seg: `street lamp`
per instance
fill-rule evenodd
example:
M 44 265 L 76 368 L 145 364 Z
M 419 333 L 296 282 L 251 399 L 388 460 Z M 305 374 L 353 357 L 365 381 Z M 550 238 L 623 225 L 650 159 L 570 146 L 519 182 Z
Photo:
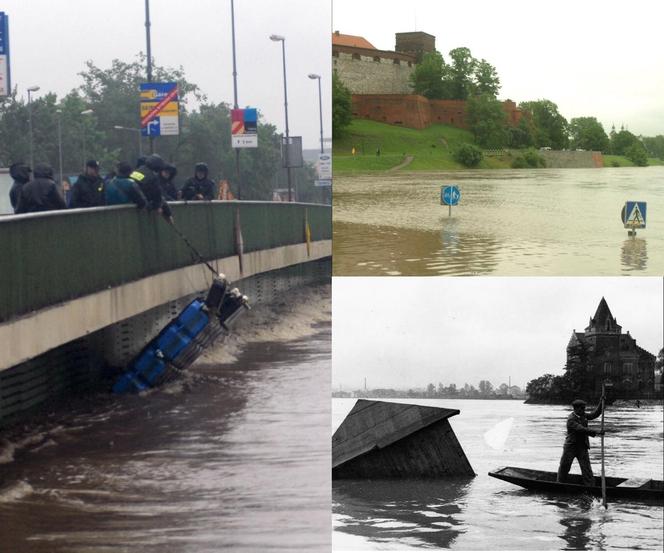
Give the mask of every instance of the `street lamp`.
M 62 110 L 58 108 L 56 112 L 58 115 L 58 149 L 59 171 L 59 186 L 62 186 L 63 180 L 63 166 L 62 143 L 62 131 L 61 124 L 62 114 Z
M 290 203 L 292 200 L 292 190 L 291 177 L 289 137 L 288 112 L 287 90 L 286 69 L 285 44 L 285 37 L 274 34 L 270 36 L 270 40 L 282 43 L 283 74 L 284 86 L 285 125 L 285 136 L 287 177 L 288 185 L 288 199 Z
M 84 123 L 83 132 L 83 166 L 85 166 L 87 156 L 86 145 L 86 126 Z M 80 112 L 80 115 L 85 116 L 93 114 L 95 112 L 91 109 L 87 109 Z
M 320 124 L 320 153 L 322 154 L 324 153 L 323 136 L 323 125 L 322 104 L 321 75 L 313 74 L 309 74 L 308 77 L 313 80 L 314 79 L 318 79 L 319 104 Z
M 41 88 L 35 85 L 27 88 L 28 102 L 28 109 L 29 137 L 30 159 L 30 167 L 34 170 L 34 155 L 33 132 L 32 118 L 31 97 L 31 92 L 36 92 Z
M 142 157 L 143 153 L 142 148 L 142 130 L 139 128 L 126 127 L 118 125 L 114 125 L 114 129 L 119 130 L 123 130 L 137 132 L 138 134 L 138 147 L 139 157 Z

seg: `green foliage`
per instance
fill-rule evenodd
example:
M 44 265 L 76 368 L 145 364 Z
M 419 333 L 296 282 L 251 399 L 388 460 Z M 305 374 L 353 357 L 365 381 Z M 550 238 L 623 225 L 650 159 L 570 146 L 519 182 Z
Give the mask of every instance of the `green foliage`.
M 431 99 L 445 99 L 450 97 L 449 68 L 445 63 L 442 55 L 438 51 L 427 53 L 422 57 L 422 61 L 416 66 L 410 77 L 410 83 L 415 94 L 419 94 Z
M 571 143 L 570 145 L 572 149 L 580 149 L 594 151 L 608 152 L 609 146 L 609 139 L 601 124 L 595 117 L 580 117 L 574 118 L 570 121 L 569 130 L 571 137 Z
M 515 169 L 528 168 L 541 168 L 546 167 L 546 160 L 534 150 L 530 149 L 515 157 L 510 166 Z
M 627 150 L 635 143 L 639 143 L 639 139 L 634 134 L 622 128 L 619 132 L 612 132 L 610 142 L 610 152 L 614 155 L 626 155 Z
M 495 67 L 488 63 L 485 59 L 482 59 L 476 63 L 475 72 L 475 93 L 481 95 L 485 94 L 495 98 L 500 90 L 500 80 Z
M 550 147 L 554 149 L 563 149 L 567 148 L 569 144 L 568 131 L 568 124 L 566 120 L 558 111 L 557 105 L 549 100 L 543 99 L 542 100 L 523 102 L 518 106 L 523 110 L 529 113 L 526 117 L 530 116 L 534 125 L 535 131 L 535 147 Z
M 611 160 L 611 167 L 620 167 L 620 163 L 616 160 Z
M 645 148 L 641 143 L 637 141 L 628 147 L 625 152 L 625 156 L 637 166 L 648 166 L 648 161 L 647 152 Z
M 484 148 L 493 149 L 503 148 L 507 143 L 508 139 L 507 124 L 507 116 L 500 102 L 488 94 L 481 95 L 472 97 L 468 100 L 466 108 L 467 112 L 467 120 L 469 128 L 473 134 L 477 143 Z
M 352 121 L 352 111 L 351 92 L 342 82 L 334 70 L 332 82 L 332 119 L 333 139 L 342 136 L 344 131 Z
M 477 62 L 471 55 L 470 49 L 463 47 L 453 49 L 449 52 L 452 62 L 450 73 L 451 89 L 452 99 L 466 100 L 474 91 L 475 87 L 473 77 Z
M 522 116 L 517 127 L 509 126 L 507 128 L 507 145 L 511 148 L 521 148 L 533 146 L 535 141 L 535 129 L 531 117 L 527 116 Z
M 483 153 L 481 149 L 472 144 L 465 143 L 460 145 L 454 153 L 455 160 L 467 167 L 477 167 L 483 159 Z
M 664 135 L 658 135 L 654 137 L 642 137 L 642 141 L 650 156 L 664 160 Z

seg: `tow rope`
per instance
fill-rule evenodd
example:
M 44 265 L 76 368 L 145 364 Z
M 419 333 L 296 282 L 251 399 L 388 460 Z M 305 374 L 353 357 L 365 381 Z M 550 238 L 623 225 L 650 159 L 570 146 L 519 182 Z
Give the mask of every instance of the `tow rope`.
M 188 239 L 177 227 L 173 222 L 169 221 L 169 223 L 178 235 L 184 242 L 189 248 L 197 258 L 200 263 L 205 265 L 215 276 L 219 276 L 219 274 L 202 256 L 198 251 L 191 243 Z

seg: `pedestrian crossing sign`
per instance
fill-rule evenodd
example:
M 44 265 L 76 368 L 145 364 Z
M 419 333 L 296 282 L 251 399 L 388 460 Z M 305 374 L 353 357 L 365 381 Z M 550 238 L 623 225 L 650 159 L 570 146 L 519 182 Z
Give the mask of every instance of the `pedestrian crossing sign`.
M 632 229 L 641 229 L 646 227 L 646 210 L 647 206 L 646 202 L 628 201 L 625 204 L 623 212 L 624 213 L 623 220 L 625 228 Z

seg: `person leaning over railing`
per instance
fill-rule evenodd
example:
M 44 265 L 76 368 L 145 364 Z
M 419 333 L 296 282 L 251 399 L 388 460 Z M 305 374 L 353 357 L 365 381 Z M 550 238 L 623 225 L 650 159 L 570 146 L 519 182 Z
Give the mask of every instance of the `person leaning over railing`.
M 147 208 L 158 212 L 164 216 L 169 222 L 173 221 L 172 213 L 169 205 L 163 198 L 158 175 L 165 165 L 164 160 L 157 154 L 152 154 L 146 159 L 144 164 L 133 171 L 130 176 L 139 186 L 147 201 Z
M 20 214 L 55 210 L 66 209 L 66 204 L 57 189 L 56 184 L 53 179 L 53 169 L 49 164 L 37 163 L 34 169 L 34 178 L 22 187 L 19 194 L 15 213 Z
M 116 176 L 106 184 L 104 192 L 106 205 L 118 205 L 134 203 L 140 209 L 146 208 L 147 203 L 146 198 L 134 180 L 130 178 L 132 172 L 132 168 L 130 164 L 126 162 L 119 162 L 116 167 Z

